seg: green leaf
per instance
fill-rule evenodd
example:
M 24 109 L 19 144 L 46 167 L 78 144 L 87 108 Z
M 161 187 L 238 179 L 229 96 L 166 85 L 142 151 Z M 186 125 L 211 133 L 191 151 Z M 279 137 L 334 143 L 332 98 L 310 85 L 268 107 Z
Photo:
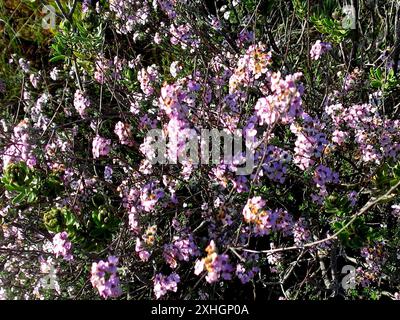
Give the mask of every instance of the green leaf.
M 12 199 L 12 204 L 17 204 L 23 201 L 26 196 L 26 193 L 22 192 L 23 193 L 20 193 L 15 197 Z
M 30 191 L 32 192 L 28 193 L 28 196 L 27 201 L 30 203 L 34 202 L 37 198 L 37 196 L 34 192 Z
M 52 62 L 56 62 L 61 60 L 65 60 L 67 57 L 64 55 L 59 55 L 54 57 L 53 57 L 48 61 Z

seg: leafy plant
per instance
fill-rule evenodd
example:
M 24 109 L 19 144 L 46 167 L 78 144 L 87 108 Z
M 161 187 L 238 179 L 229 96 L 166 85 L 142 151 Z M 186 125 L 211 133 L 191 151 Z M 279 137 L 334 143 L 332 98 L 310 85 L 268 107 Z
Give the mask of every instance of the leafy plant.
M 36 201 L 39 195 L 40 185 L 41 187 L 41 181 L 40 177 L 23 162 L 19 162 L 17 163 L 13 163 L 8 165 L 4 172 L 3 178 L 1 180 L 4 185 L 5 189 L 9 191 L 14 195 L 12 201 L 13 204 L 19 203 L 23 202 L 32 203 Z
M 319 32 L 325 35 L 327 40 L 336 43 L 341 43 L 347 37 L 349 33 L 349 29 L 344 29 L 338 21 L 332 18 L 325 16 L 314 15 L 311 17 L 311 21 Z
M 387 73 L 382 70 L 382 68 L 377 67 L 379 68 L 370 68 L 370 73 L 369 78 L 371 87 L 375 89 L 380 89 L 385 92 L 391 91 L 392 90 L 396 88 L 400 83 L 396 76 L 394 72 L 394 69 L 390 69 Z

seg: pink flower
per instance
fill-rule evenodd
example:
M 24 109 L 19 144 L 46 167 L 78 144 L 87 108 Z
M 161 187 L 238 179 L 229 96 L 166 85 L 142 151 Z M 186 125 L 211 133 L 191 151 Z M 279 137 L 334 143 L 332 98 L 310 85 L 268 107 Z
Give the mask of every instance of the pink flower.
M 201 260 L 197 260 L 195 265 L 195 269 L 194 274 L 198 275 L 205 270 L 207 271 L 206 280 L 209 283 L 213 283 L 221 278 L 225 280 L 231 280 L 234 269 L 229 262 L 229 256 L 226 254 L 218 254 L 214 240 L 211 240 L 209 246 L 204 250 L 207 252 L 207 256 Z
M 176 1 L 177 0 L 158 0 L 158 4 L 159 4 L 162 11 L 171 19 L 177 18 L 176 17 L 176 13 L 174 9 L 174 8 Z
M 154 36 L 153 41 L 154 39 L 154 43 L 159 44 L 161 43 L 162 39 L 159 33 L 157 32 Z
M 124 124 L 123 122 L 119 121 L 115 126 L 114 133 L 118 136 L 120 141 L 122 145 L 125 145 L 132 146 L 133 144 L 131 129 L 131 126 L 128 124 Z
M 139 82 L 140 82 L 140 86 L 145 95 L 148 96 L 152 95 L 154 92 L 154 84 L 158 81 L 159 77 L 159 74 L 157 70 L 157 66 L 155 65 L 151 65 L 146 68 L 142 68 L 138 73 L 137 77 Z
M 195 275 L 199 275 L 203 272 L 204 268 L 204 259 L 201 259 L 196 261 L 194 271 Z
M 170 67 L 170 71 L 171 75 L 175 78 L 177 77 L 178 73 L 182 71 L 182 67 L 179 61 L 175 61 L 171 63 Z
M 145 249 L 143 241 L 139 238 L 136 238 L 136 241 L 135 250 L 138 254 L 140 259 L 144 262 L 147 262 L 150 256 L 150 252 Z
M 36 90 L 38 85 L 39 80 L 39 76 L 34 74 L 30 74 L 30 77 L 29 78 L 32 85 Z
M 169 264 L 171 268 L 177 268 L 177 261 L 189 261 L 189 258 L 197 254 L 197 248 L 193 241 L 192 237 L 182 239 L 178 237 L 174 237 L 174 241 L 172 243 L 164 245 L 163 258 L 164 256 L 165 261 Z
M 149 212 L 150 212 L 155 209 L 156 205 L 160 199 L 161 199 L 165 196 L 165 192 L 161 188 L 157 188 L 155 182 L 151 182 L 147 184 L 142 188 L 140 198 L 140 202 L 142 206 L 144 211 Z
M 333 133 L 332 141 L 338 144 L 338 145 L 342 145 L 344 143 L 347 136 L 348 135 L 344 132 L 339 130 L 335 130 Z
M 394 205 L 392 205 L 391 208 L 392 210 L 393 208 L 392 213 L 395 217 L 396 217 L 400 218 L 400 205 L 396 204 Z
M 293 233 L 294 239 L 295 244 L 300 246 L 310 241 L 311 239 L 311 233 L 309 230 L 304 218 L 300 218 L 295 224 L 293 229 Z
M 14 127 L 13 134 L 9 145 L 3 152 L 2 156 L 3 164 L 3 168 L 5 168 L 11 163 L 16 163 L 20 161 L 24 161 L 28 167 L 34 167 L 37 161 L 35 156 L 33 153 L 33 146 L 31 142 L 30 127 L 27 119 L 23 119 L 18 125 Z
M 154 281 L 154 293 L 157 299 L 158 299 L 163 296 L 167 293 L 167 291 L 177 292 L 177 285 L 180 281 L 180 278 L 178 274 L 174 273 L 171 274 L 167 277 L 160 273 L 155 276 Z
M 271 125 L 275 123 L 280 117 L 280 113 L 278 109 L 274 107 L 273 101 L 274 97 L 272 96 L 267 96 L 269 97 L 264 97 L 259 99 L 256 104 L 255 107 L 256 114 L 257 114 L 260 120 L 260 122 L 259 120 L 260 125 L 265 125 L 263 124 Z
M 315 44 L 312 47 L 310 53 L 310 55 L 313 60 L 317 60 L 324 54 L 332 49 L 332 47 L 331 43 L 328 43 L 322 42 L 319 40 L 317 40 Z
M 74 98 L 74 106 L 77 111 L 82 118 L 86 117 L 87 108 L 89 108 L 91 104 L 90 101 L 84 92 L 78 89 L 78 90 L 75 91 Z
M 261 197 L 257 196 L 252 198 L 248 200 L 246 205 L 243 210 L 243 214 L 245 221 L 252 221 L 257 218 L 256 217 L 259 211 L 260 210 L 265 206 L 265 202 Z
M 111 149 L 111 141 L 110 139 L 106 139 L 98 135 L 93 139 L 92 148 L 93 156 L 94 158 L 98 158 L 101 156 L 107 156 Z
M 55 253 L 56 257 L 62 256 L 64 259 L 68 261 L 73 260 L 73 257 L 70 252 L 71 248 L 71 242 L 68 241 L 68 236 L 67 232 L 63 231 L 64 232 L 58 233 L 53 237 L 53 252 Z
M 200 40 L 197 37 L 191 30 L 191 26 L 188 24 L 180 25 L 177 27 L 173 24 L 171 24 L 170 29 L 171 36 L 170 41 L 173 45 L 180 45 L 182 49 L 186 49 L 191 46 L 191 52 L 194 52 L 194 48 L 195 49 L 199 48 L 200 44 Z
M 107 261 L 100 260 L 98 263 L 94 262 L 91 269 L 91 276 L 90 280 L 93 287 L 97 289 L 101 297 L 106 299 L 120 296 L 122 293 L 120 286 L 119 278 L 117 275 L 117 270 L 118 258 L 113 256 L 109 256 Z

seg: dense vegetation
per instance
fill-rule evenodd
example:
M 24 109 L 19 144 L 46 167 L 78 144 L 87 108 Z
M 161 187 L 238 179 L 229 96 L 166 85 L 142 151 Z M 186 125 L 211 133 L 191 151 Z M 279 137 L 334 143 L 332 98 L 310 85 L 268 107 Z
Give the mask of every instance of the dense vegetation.
M 400 59 L 400 2 L 395 0 L 231 0 L 227 1 L 171 0 L 90 0 L 5 0 L 0 3 L 0 296 L 5 299 L 238 299 L 400 299 Z M 203 129 L 216 129 L 227 134 L 238 132 L 254 140 L 246 142 L 247 152 L 201 164 L 187 154 L 186 141 L 198 141 Z M 156 163 L 154 129 L 160 129 L 167 142 L 163 162 Z M 250 174 L 237 174 L 249 153 L 254 156 Z

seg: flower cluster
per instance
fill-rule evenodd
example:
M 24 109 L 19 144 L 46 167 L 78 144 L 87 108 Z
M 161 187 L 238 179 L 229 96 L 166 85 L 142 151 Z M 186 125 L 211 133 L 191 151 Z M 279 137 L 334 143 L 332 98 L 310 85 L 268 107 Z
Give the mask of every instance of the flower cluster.
M 363 162 L 380 164 L 385 157 L 395 159 L 398 157 L 400 150 L 400 134 L 393 128 L 398 124 L 398 120 L 384 120 L 382 116 L 378 113 L 377 107 L 370 104 L 353 105 L 347 108 L 341 104 L 332 104 L 325 107 L 325 113 L 331 120 L 336 133 L 333 139 L 339 144 L 343 144 L 345 137 L 353 137 L 358 146 L 358 152 Z M 345 127 L 346 133 L 339 133 L 343 131 Z
M 276 231 L 280 231 L 286 234 L 290 234 L 293 224 L 292 216 L 286 211 L 282 209 L 272 210 L 266 210 L 262 208 L 265 206 L 265 201 L 260 197 L 254 197 L 249 199 L 246 205 L 243 210 L 244 220 L 248 223 L 252 224 L 254 227 L 253 231 L 255 235 L 260 236 L 268 235 L 272 232 Z
M 162 11 L 166 13 L 169 18 L 172 19 L 176 18 L 177 14 L 175 10 L 175 5 L 177 1 L 178 0 L 158 0 L 158 3 Z
M 212 240 L 205 250 L 207 252 L 207 256 L 201 260 L 197 260 L 195 266 L 195 274 L 197 275 L 201 274 L 204 270 L 207 272 L 206 279 L 207 283 L 213 283 L 217 281 L 221 277 L 225 280 L 231 280 L 234 269 L 232 265 L 229 262 L 229 256 L 226 254 L 218 254 L 216 247 L 215 242 Z
M 304 218 L 300 218 L 294 225 L 293 230 L 294 241 L 296 245 L 302 246 L 304 244 L 310 241 L 311 237 L 311 234 Z
M 107 261 L 100 260 L 99 262 L 93 262 L 91 269 L 91 276 L 90 280 L 93 287 L 97 289 L 101 297 L 106 298 L 111 298 L 120 296 L 122 292 L 120 286 L 120 282 L 117 273 L 118 258 L 113 256 L 109 256 Z
M 149 260 L 150 254 L 151 253 L 147 250 L 146 249 L 144 241 L 139 238 L 136 238 L 135 252 L 136 252 L 141 260 L 141 261 L 145 262 Z
M 127 61 L 121 60 L 117 55 L 112 59 L 107 59 L 103 56 L 99 56 L 95 62 L 95 67 L 94 78 L 98 83 L 102 84 L 106 83 L 107 78 L 114 80 L 121 80 L 121 73 L 126 62 Z
M 110 0 L 110 11 L 115 15 L 114 24 L 115 22 L 117 32 L 123 34 L 128 34 L 135 30 L 139 26 L 143 26 L 148 22 L 150 17 L 151 9 L 148 3 L 142 1 L 128 0 L 123 1 L 117 0 Z
M 262 198 L 258 196 L 259 197 L 254 197 L 248 200 L 246 205 L 243 210 L 243 216 L 245 221 L 249 223 L 252 222 L 256 222 L 258 218 L 259 213 L 261 212 L 266 203 L 265 202 Z
M 241 264 L 237 264 L 235 273 L 238 278 L 241 282 L 243 284 L 245 284 L 252 280 L 254 277 L 260 270 L 259 268 L 254 266 L 248 270 Z
M 266 124 L 270 126 L 281 121 L 285 123 L 291 122 L 296 116 L 301 116 L 303 112 L 301 96 L 303 92 L 302 86 L 295 85 L 302 75 L 300 72 L 293 75 L 287 75 L 283 80 L 279 71 L 275 73 L 272 73 L 270 78 L 271 84 L 270 88 L 264 90 L 271 91 L 272 94 L 259 99 L 255 106 L 255 110 L 259 120 L 259 124 L 262 125 Z
M 63 231 L 64 232 L 58 233 L 53 237 L 53 251 L 56 256 L 57 257 L 62 256 L 64 260 L 65 260 L 69 261 L 73 259 L 73 257 L 70 251 L 72 246 L 70 241 L 68 241 L 68 236 L 67 232 Z
M 328 51 L 332 50 L 332 46 L 331 43 L 327 42 L 322 42 L 321 40 L 317 40 L 312 47 L 310 53 L 311 59 L 315 60 L 319 60 L 321 56 L 328 52 Z
M 156 183 L 155 182 L 151 182 L 143 186 L 143 187 L 140 194 L 140 203 L 142 207 L 145 212 L 151 212 L 159 201 L 160 199 L 164 198 L 165 194 L 164 190 L 162 188 L 158 187 Z
M 101 156 L 107 156 L 111 149 L 111 140 L 97 135 L 93 140 L 92 145 L 92 150 L 93 156 L 94 158 L 98 158 Z
M 78 89 L 78 90 L 75 91 L 74 98 L 74 106 L 76 110 L 82 118 L 85 118 L 87 114 L 87 109 L 90 107 L 91 103 L 89 99 L 86 94 L 82 91 Z
M 31 167 L 36 166 L 37 160 L 33 152 L 29 130 L 29 123 L 27 119 L 21 121 L 18 125 L 14 127 L 12 136 L 11 141 L 8 147 L 4 151 L 2 159 L 3 159 L 3 169 L 7 167 L 9 163 L 16 163 L 20 161 L 24 161 L 27 165 L 27 166 Z
M 200 46 L 200 42 L 196 36 L 191 32 L 191 28 L 189 24 L 185 24 L 177 26 L 173 24 L 171 24 L 169 32 L 170 32 L 171 36 L 170 38 L 171 44 L 176 45 L 180 45 L 182 49 L 186 50 L 189 46 L 190 47 L 192 52 Z
M 177 286 L 180 281 L 180 278 L 178 274 L 174 273 L 173 273 L 168 276 L 164 275 L 160 273 L 155 276 L 154 281 L 154 293 L 157 299 L 165 295 L 168 291 L 177 292 Z
M 325 37 L 333 43 L 319 41 L 318 5 L 312 2 L 308 9 L 316 29 L 302 28 L 299 9 L 278 0 L 279 16 L 257 1 L 213 1 L 159 0 L 146 1 L 128 0 L 78 1 L 72 24 L 62 21 L 53 32 L 43 34 L 46 42 L 27 43 L 28 48 L 8 57 L 9 64 L 1 64 L 0 97 L 0 171 L 0 259 L 2 266 L 0 281 L 0 296 L 42 299 L 46 297 L 115 298 L 125 293 L 124 299 L 149 297 L 186 299 L 227 298 L 253 291 L 259 296 L 267 291 L 271 298 L 280 298 L 281 290 L 273 286 L 281 283 L 285 299 L 323 297 L 350 292 L 334 290 L 325 274 L 324 265 L 342 267 L 343 257 L 356 264 L 358 285 L 350 296 L 381 295 L 383 288 L 391 298 L 398 298 L 398 247 L 399 189 L 394 188 L 400 179 L 400 109 L 394 52 L 388 49 L 381 55 L 371 46 L 367 51 L 353 45 L 346 34 L 329 30 Z M 44 52 L 46 43 L 53 43 L 49 64 L 36 57 L 31 62 L 24 57 L 40 44 Z M 88 262 L 91 266 L 91 291 L 67 280 L 86 283 Z M 379 43 L 379 39 L 371 39 L 383 27 L 376 23 L 375 33 L 365 33 L 367 42 Z M 0 11 L 0 18 L 14 27 L 19 17 L 4 19 Z M 53 291 L 41 280 L 43 276 L 56 284 Z M 296 37 L 286 35 L 289 25 Z M 16 48 L 11 42 L 5 55 Z M 387 45 L 392 49 L 394 39 L 387 39 Z M 385 33 L 391 33 L 394 26 L 386 26 Z M 108 259 L 102 258 L 106 252 L 114 253 Z M 49 259 L 37 258 L 41 254 L 50 255 Z M 360 16 L 365 25 L 370 18 Z M 320 63 L 325 54 L 326 66 Z
M 157 70 L 157 66 L 153 65 L 146 68 L 141 69 L 138 73 L 138 81 L 140 82 L 140 86 L 142 90 L 146 96 L 152 95 L 154 92 L 154 85 L 157 81 L 159 77 L 158 71 Z
M 322 156 L 325 149 L 328 143 L 325 133 L 320 132 L 317 125 L 313 122 L 313 118 L 305 117 L 303 126 L 299 125 L 292 124 L 290 128 L 293 133 L 298 137 L 295 142 L 294 155 L 294 163 L 302 170 L 307 169 L 315 164 L 316 160 Z
M 272 63 L 271 58 L 271 52 L 266 52 L 266 48 L 263 44 L 259 43 L 259 44 L 250 46 L 247 50 L 245 55 L 241 56 L 238 61 L 235 69 L 233 73 L 229 79 L 229 92 L 233 93 L 238 90 L 242 87 L 246 87 L 252 85 L 256 79 L 259 79 L 262 75 L 267 73 L 268 69 L 268 66 Z
M 357 68 L 355 68 L 352 72 L 344 77 L 343 90 L 346 92 L 355 89 L 357 84 L 361 78 L 361 71 Z
M 328 192 L 326 186 L 328 184 L 335 184 L 339 183 L 339 174 L 336 172 L 334 172 L 329 168 L 323 165 L 319 165 L 315 170 L 314 172 L 314 176 L 313 180 L 319 190 L 319 191 L 318 195 L 313 195 L 314 201 L 319 202 L 317 203 L 322 203 L 323 198 L 327 196 Z
M 132 138 L 131 127 L 129 124 L 126 124 L 120 121 L 116 123 L 114 131 L 116 135 L 117 135 L 119 139 L 121 144 L 124 145 L 132 146 L 134 143 Z
M 172 268 L 176 268 L 178 261 L 189 261 L 190 257 L 197 255 L 198 251 L 197 247 L 193 241 L 193 237 L 184 238 L 180 238 L 177 236 L 175 236 L 173 242 L 165 245 L 164 246 L 163 256 L 165 260 L 170 266 Z
M 288 169 L 288 165 L 291 161 L 291 157 L 288 152 L 278 147 L 270 145 L 266 149 L 266 156 L 264 162 L 262 166 L 264 172 L 270 180 L 281 183 L 285 183 L 285 177 Z
M 50 119 L 45 115 L 44 110 L 46 106 L 50 101 L 51 97 L 51 95 L 47 93 L 42 93 L 36 101 L 29 109 L 30 119 L 31 117 L 32 123 L 34 128 L 39 128 L 44 131 L 47 130 L 48 126 L 50 122 Z
M 361 257 L 365 259 L 366 267 L 365 269 L 361 267 L 357 269 L 357 275 L 356 279 L 359 284 L 363 287 L 370 286 L 371 282 L 375 282 L 381 275 L 383 267 L 387 260 L 387 253 L 385 249 L 386 244 L 383 242 L 375 243 L 373 247 L 365 247 L 361 249 Z
M 393 205 L 390 207 L 394 210 L 392 210 L 392 214 L 396 217 L 399 217 L 400 219 L 400 205 L 396 204 L 397 205 Z

